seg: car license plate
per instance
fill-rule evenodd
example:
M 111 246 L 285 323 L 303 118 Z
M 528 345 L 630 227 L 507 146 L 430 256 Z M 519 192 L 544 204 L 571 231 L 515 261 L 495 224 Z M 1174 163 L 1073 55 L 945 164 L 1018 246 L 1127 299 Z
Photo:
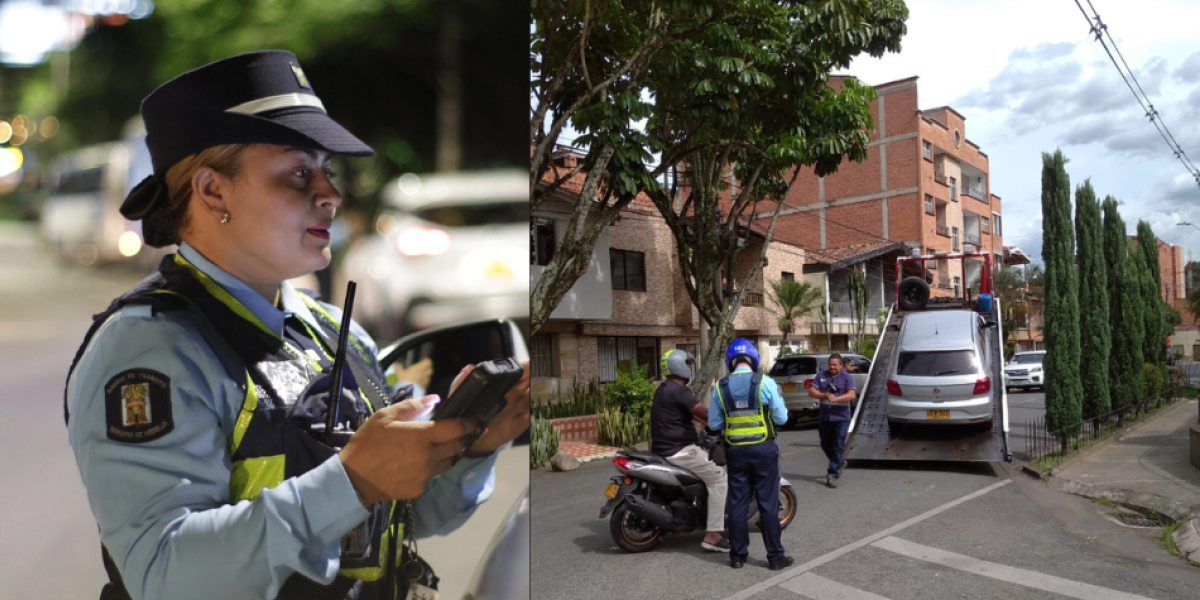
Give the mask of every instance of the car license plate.
M 796 389 L 796 383 L 784 383 L 783 388 L 783 392 L 794 392 Z
M 949 410 L 927 410 L 927 419 L 949 419 L 950 417 Z
M 619 488 L 618 484 L 614 483 L 610 483 L 607 488 L 604 495 L 610 499 L 614 498 Z

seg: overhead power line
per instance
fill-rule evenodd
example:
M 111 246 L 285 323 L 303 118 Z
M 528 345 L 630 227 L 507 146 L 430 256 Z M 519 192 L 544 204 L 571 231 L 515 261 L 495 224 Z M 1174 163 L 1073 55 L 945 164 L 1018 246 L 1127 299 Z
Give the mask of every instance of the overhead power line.
M 1143 110 L 1145 115 L 1174 154 L 1200 187 L 1200 170 L 1192 162 L 1169 129 L 1161 115 L 1151 102 L 1122 55 L 1106 24 L 1101 19 L 1090 0 L 1085 0 L 1092 12 L 1091 16 L 1083 7 L 1079 0 L 1074 1 L 1089 24 L 1091 32 L 1104 49 L 1110 60 Z

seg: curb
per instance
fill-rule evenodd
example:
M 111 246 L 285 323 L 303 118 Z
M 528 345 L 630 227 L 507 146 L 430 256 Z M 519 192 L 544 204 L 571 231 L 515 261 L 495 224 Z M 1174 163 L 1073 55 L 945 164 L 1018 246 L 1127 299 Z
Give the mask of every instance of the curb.
M 1200 517 L 1195 517 L 1186 522 L 1176 530 L 1172 537 L 1177 550 L 1182 556 L 1193 562 L 1200 562 Z
M 1088 457 L 1111 444 L 1122 439 L 1135 430 L 1158 420 L 1177 405 L 1191 402 L 1193 399 L 1181 398 L 1172 406 L 1159 412 L 1147 419 L 1126 428 L 1109 437 L 1094 444 L 1077 453 L 1067 457 L 1048 472 L 1042 472 L 1026 463 L 1022 464 L 1022 469 L 1026 474 L 1043 481 L 1048 481 L 1057 476 L 1062 470 L 1083 459 Z
M 1114 488 L 1110 488 L 1082 483 L 1072 480 L 1059 478 L 1055 480 L 1054 487 L 1060 491 L 1091 499 L 1105 499 L 1146 512 L 1154 512 L 1169 517 L 1173 522 L 1197 511 L 1191 506 L 1160 496 L 1144 492 Z

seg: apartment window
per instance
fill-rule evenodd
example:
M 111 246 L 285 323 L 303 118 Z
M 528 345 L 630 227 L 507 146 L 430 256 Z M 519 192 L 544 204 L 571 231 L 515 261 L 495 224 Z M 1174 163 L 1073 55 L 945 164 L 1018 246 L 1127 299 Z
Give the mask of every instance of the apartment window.
M 986 217 L 981 217 L 980 220 L 982 233 L 986 234 L 990 233 L 989 224 L 989 219 Z
M 992 218 L 994 225 L 994 235 L 998 236 L 1002 236 L 1002 227 L 1001 216 L 996 213 L 992 213 Z
M 530 365 L 532 377 L 558 377 L 557 354 L 554 350 L 555 343 L 554 334 L 536 334 L 530 340 Z
M 925 194 L 924 206 L 926 214 L 933 215 L 935 214 L 935 211 L 933 198 L 931 195 Z
M 549 263 L 554 253 L 556 246 L 555 222 L 551 219 L 539 218 L 534 218 L 531 234 L 531 265 L 544 266 Z
M 647 376 L 651 378 L 658 378 L 658 338 L 650 337 L 598 337 L 598 352 L 599 374 L 602 382 L 615 381 L 618 369 L 626 369 L 636 366 L 645 366 Z
M 932 147 L 930 142 L 923 140 L 922 145 L 923 157 L 927 160 L 932 160 Z
M 610 261 L 612 276 L 613 290 L 646 291 L 644 267 L 644 253 L 614 249 L 610 249 Z
M 795 277 L 794 273 L 790 272 L 782 272 L 782 280 L 791 281 L 795 281 Z
M 959 251 L 959 230 L 956 226 L 951 228 L 952 234 L 952 250 L 956 252 Z
M 949 177 L 948 180 L 949 182 L 948 187 L 950 188 L 951 200 L 956 202 L 958 199 L 958 195 L 957 180 L 953 177 Z

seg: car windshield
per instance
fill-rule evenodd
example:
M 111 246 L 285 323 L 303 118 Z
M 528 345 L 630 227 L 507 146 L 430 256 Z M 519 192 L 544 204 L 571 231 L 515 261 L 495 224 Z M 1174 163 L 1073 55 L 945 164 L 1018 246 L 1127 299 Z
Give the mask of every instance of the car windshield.
M 417 217 L 448 228 L 481 226 L 497 224 L 506 224 L 527 223 L 529 219 L 529 204 L 527 200 L 488 203 L 432 206 L 415 211 Z
M 768 376 L 790 376 L 810 374 L 816 374 L 818 361 L 816 357 L 810 356 L 804 357 L 791 357 L 779 360 L 774 364 Z
M 898 375 L 932 377 L 967 374 L 973 374 L 977 370 L 972 351 L 966 350 L 952 351 L 920 352 L 900 352 L 896 370 Z
M 1036 354 L 1020 354 L 1015 356 L 1014 362 L 1017 364 L 1040 364 L 1044 362 L 1044 354 L 1040 353 Z

